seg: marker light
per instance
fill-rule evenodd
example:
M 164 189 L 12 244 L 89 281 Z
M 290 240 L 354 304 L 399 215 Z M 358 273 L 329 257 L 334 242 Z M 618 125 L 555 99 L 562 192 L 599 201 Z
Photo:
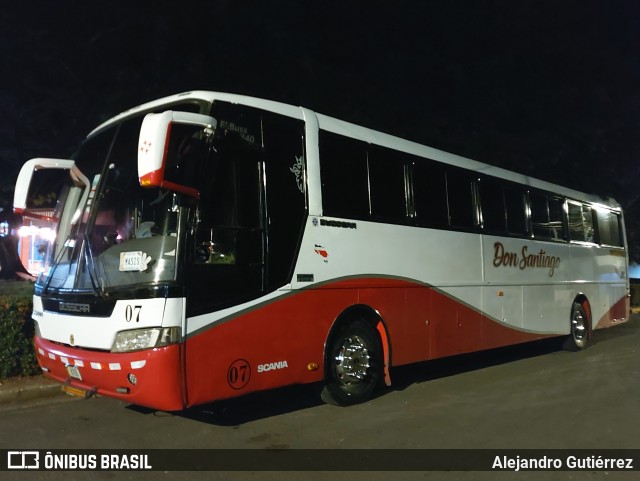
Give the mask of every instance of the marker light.
M 112 352 L 127 352 L 162 347 L 179 342 L 180 338 L 180 327 L 171 327 L 169 328 L 149 328 L 121 331 L 117 333 L 115 340 L 111 349 Z

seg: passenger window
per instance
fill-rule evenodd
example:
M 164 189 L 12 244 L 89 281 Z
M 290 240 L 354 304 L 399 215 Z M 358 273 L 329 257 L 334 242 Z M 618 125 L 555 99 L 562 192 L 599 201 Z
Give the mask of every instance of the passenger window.
M 321 159 L 321 166 L 323 209 L 325 215 L 366 219 L 370 213 L 367 159 L 366 144 L 350 138 L 320 130 L 319 148 Z
M 483 228 L 487 231 L 503 234 L 506 232 L 506 213 L 503 195 L 503 187 L 498 183 L 488 179 L 483 179 L 479 184 L 482 213 Z
M 405 163 L 402 153 L 382 148 L 370 147 L 368 161 L 371 204 L 371 213 L 374 218 L 395 223 L 406 223 L 407 215 L 405 171 Z
M 455 169 L 447 170 L 447 188 L 450 224 L 452 227 L 471 228 L 476 227 L 476 221 L 474 195 L 474 178 L 471 174 Z
M 524 235 L 528 234 L 524 192 L 515 188 L 505 187 L 504 192 L 505 203 L 507 218 L 507 231 L 509 234 Z
M 564 227 L 564 219 L 565 215 L 564 210 L 564 200 L 556 197 L 549 197 L 548 200 L 549 209 L 550 227 L 552 230 L 552 238 L 555 240 L 565 240 L 566 238 Z
M 603 209 L 598 209 L 596 212 L 598 235 L 600 244 L 621 247 L 623 246 L 622 237 L 620 231 L 620 215 L 615 212 Z
M 549 197 L 543 194 L 535 193 L 531 193 L 530 198 L 531 218 L 533 233 L 535 237 L 544 238 L 546 239 L 560 241 L 565 239 L 563 218 L 564 218 L 563 200 L 559 198 Z
M 427 227 L 448 227 L 447 185 L 445 171 L 443 165 L 427 160 L 418 160 L 414 162 L 412 171 L 413 189 L 413 196 L 416 220 L 419 225 Z
M 568 203 L 568 218 L 570 239 L 574 241 L 583 242 L 593 242 L 594 238 L 593 217 L 591 208 L 589 206 L 570 201 Z

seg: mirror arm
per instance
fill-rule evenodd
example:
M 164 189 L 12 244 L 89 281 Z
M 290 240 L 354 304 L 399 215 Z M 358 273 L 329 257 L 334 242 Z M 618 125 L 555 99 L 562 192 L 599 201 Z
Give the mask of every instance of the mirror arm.
M 199 190 L 171 182 L 166 180 L 162 180 L 159 188 L 165 188 L 171 191 L 180 193 L 185 194 L 198 200 L 200 199 L 200 194 Z

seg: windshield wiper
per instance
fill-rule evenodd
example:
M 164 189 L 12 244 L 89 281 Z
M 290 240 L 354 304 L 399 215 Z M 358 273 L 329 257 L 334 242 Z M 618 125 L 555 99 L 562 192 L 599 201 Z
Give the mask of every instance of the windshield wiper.
M 86 232 L 83 234 L 84 240 L 84 252 L 85 264 L 88 268 L 89 277 L 91 282 L 92 288 L 94 292 L 97 296 L 104 297 L 105 293 L 104 288 L 104 282 L 100 282 L 101 279 L 96 270 L 95 263 L 90 243 L 89 238 Z
M 46 294 L 47 293 L 54 276 L 55 271 L 59 268 L 63 258 L 66 252 L 66 246 L 73 241 L 74 243 L 73 247 L 74 251 L 77 247 L 77 243 L 75 237 L 73 240 L 70 233 L 63 243 L 61 248 L 49 271 L 45 284 L 43 287 L 43 293 Z M 73 250 L 70 257 L 70 261 L 74 258 L 74 254 Z M 70 270 L 72 267 L 72 262 L 69 262 L 68 267 Z

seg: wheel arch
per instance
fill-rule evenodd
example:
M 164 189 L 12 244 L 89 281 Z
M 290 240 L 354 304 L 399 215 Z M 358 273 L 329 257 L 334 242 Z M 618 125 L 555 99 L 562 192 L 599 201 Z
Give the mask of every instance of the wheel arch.
M 384 320 L 377 310 L 368 305 L 362 304 L 355 304 L 342 311 L 333 322 L 329 330 L 325 339 L 324 350 L 324 357 L 323 361 L 324 377 L 327 378 L 327 347 L 332 337 L 340 327 L 357 319 L 364 320 L 377 334 L 378 340 L 382 348 L 383 356 L 383 376 L 385 385 L 390 387 L 391 383 L 390 373 L 391 359 L 391 344 L 388 329 Z

